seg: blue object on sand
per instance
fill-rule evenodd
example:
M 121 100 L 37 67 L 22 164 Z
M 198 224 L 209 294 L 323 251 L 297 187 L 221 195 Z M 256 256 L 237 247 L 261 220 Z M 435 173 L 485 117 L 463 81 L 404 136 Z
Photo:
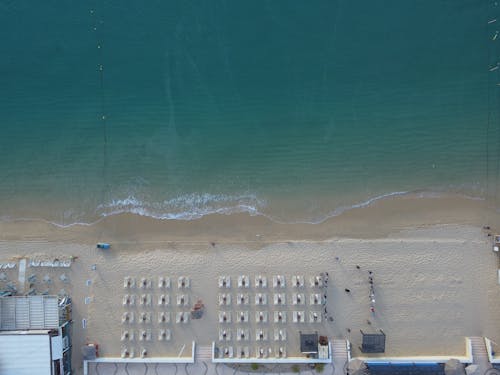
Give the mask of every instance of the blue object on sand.
M 102 249 L 110 249 L 111 245 L 108 243 L 97 243 L 97 248 Z

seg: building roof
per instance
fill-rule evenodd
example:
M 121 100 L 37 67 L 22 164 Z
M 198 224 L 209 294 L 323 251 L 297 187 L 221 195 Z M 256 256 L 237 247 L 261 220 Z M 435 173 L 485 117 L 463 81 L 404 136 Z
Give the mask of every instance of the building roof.
M 59 315 L 58 296 L 34 295 L 36 296 L 18 296 L 0 297 L 0 331 L 24 330 L 53 329 L 59 327 Z

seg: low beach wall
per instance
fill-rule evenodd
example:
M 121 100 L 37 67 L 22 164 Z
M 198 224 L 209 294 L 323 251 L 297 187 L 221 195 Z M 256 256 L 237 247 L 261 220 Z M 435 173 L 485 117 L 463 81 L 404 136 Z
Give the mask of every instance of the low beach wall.
M 461 363 L 468 364 L 473 363 L 472 350 L 472 344 L 470 338 L 465 338 L 465 343 L 466 347 L 465 356 L 420 356 L 398 357 L 379 357 L 375 358 L 371 357 L 362 357 L 358 356 L 353 358 L 364 361 L 367 365 L 374 364 L 372 365 L 380 364 L 395 365 L 402 364 L 400 365 L 416 364 L 420 364 L 424 365 L 431 364 L 441 364 L 446 362 L 451 359 L 458 359 Z M 500 358 L 497 362 L 500 363 Z
M 83 367 L 84 375 L 88 375 L 89 364 L 94 363 L 105 363 L 124 364 L 131 363 L 154 364 L 191 364 L 195 362 L 195 354 L 196 344 L 193 340 L 192 345 L 192 352 L 191 357 L 162 357 L 140 358 L 128 358 L 106 357 L 102 357 L 91 360 L 83 360 Z

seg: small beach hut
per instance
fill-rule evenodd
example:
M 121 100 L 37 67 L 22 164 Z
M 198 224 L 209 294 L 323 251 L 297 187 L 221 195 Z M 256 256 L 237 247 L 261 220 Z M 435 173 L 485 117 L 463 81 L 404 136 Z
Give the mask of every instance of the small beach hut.
M 385 345 L 386 337 L 384 332 L 380 329 L 380 333 L 373 334 L 369 334 L 365 333 L 361 330 L 362 338 L 362 343 L 361 352 L 366 353 L 385 353 Z
M 317 354 L 318 352 L 318 335 L 317 333 L 309 334 L 305 334 L 301 332 L 300 333 L 300 349 L 301 353 L 306 354 Z

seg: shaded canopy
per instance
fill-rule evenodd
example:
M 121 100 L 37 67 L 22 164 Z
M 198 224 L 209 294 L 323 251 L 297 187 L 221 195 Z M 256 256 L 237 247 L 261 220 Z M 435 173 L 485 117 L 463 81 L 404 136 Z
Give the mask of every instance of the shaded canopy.
M 445 363 L 445 367 L 444 369 L 445 375 L 466 375 L 465 371 L 464 366 L 458 359 L 454 359 L 452 358 Z

